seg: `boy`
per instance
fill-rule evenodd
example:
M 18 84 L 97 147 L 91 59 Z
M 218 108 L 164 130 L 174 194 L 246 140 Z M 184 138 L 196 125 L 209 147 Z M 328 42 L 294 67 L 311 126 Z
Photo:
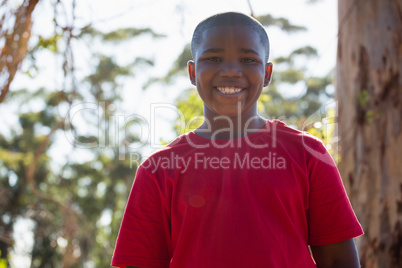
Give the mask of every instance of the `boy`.
M 362 234 L 362 230 L 349 203 L 336 167 L 321 142 L 311 136 L 292 129 L 279 121 L 268 121 L 258 116 L 256 104 L 263 88 L 269 84 L 272 72 L 272 63 L 268 62 L 269 42 L 264 28 L 255 19 L 240 13 L 229 12 L 213 16 L 200 23 L 194 31 L 192 42 L 192 54 L 194 61 L 189 61 L 188 68 L 191 83 L 195 85 L 204 103 L 204 123 L 194 131 L 181 136 L 163 149 L 152 155 L 138 168 L 117 241 L 112 263 L 115 267 L 189 267 L 194 268 L 227 267 L 360 267 L 353 238 Z M 308 246 L 309 244 L 315 260 L 311 256 Z

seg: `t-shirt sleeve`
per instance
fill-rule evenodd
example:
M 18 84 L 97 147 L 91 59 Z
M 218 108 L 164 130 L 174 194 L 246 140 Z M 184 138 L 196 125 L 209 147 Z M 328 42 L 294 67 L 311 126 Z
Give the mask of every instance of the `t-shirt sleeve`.
M 310 187 L 309 192 L 309 208 L 307 213 L 309 225 L 309 244 L 315 246 L 330 244 L 339 242 L 362 235 L 363 231 L 358 221 L 348 198 L 339 173 L 335 163 L 322 143 L 316 140 L 312 140 L 305 144 L 308 152 L 308 163 Z
M 149 172 L 140 166 L 137 171 L 124 214 L 119 233 L 117 239 L 111 265 L 117 267 L 133 266 L 155 268 L 169 267 L 170 259 L 169 249 L 170 233 L 170 227 L 167 212 L 163 205 L 161 191 L 153 174 Z

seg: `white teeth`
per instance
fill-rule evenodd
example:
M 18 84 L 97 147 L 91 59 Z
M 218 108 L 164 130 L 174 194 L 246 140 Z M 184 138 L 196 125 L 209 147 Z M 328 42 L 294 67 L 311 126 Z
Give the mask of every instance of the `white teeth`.
M 235 94 L 241 91 L 242 90 L 241 88 L 231 87 L 217 87 L 217 89 L 221 92 L 225 94 Z

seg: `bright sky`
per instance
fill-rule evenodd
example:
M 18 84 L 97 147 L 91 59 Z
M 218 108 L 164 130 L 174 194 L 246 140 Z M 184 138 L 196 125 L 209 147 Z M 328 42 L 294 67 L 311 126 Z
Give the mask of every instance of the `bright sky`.
M 210 15 L 220 12 L 229 11 L 239 11 L 249 14 L 250 10 L 247 1 L 224 0 L 220 1 L 214 0 L 193 1 L 175 0 L 136 1 L 128 0 L 78 0 L 77 5 L 77 26 L 84 26 L 90 23 L 97 29 L 105 32 L 124 27 L 151 28 L 156 32 L 167 35 L 166 38 L 156 40 L 147 36 L 141 37 L 132 42 L 117 45 L 115 50 L 105 52 L 114 54 L 119 63 L 128 63 L 134 60 L 136 56 L 149 57 L 154 59 L 156 63 L 155 67 L 150 67 L 143 70 L 136 70 L 134 78 L 124 80 L 123 101 L 122 109 L 131 114 L 138 114 L 150 121 L 150 103 L 173 103 L 176 96 L 184 89 L 191 87 L 191 84 L 184 79 L 171 86 L 157 84 L 144 91 L 141 86 L 150 77 L 164 76 L 185 45 L 190 41 L 193 30 L 198 22 Z M 291 23 L 307 27 L 308 31 L 292 34 L 285 34 L 274 28 L 267 29 L 271 44 L 271 53 L 272 57 L 289 54 L 292 50 L 306 45 L 310 45 L 318 49 L 320 56 L 309 69 L 311 75 L 325 75 L 335 66 L 337 37 L 337 0 L 321 0 L 314 4 L 306 4 L 307 0 L 283 0 L 279 1 L 259 0 L 250 0 L 255 16 L 268 14 L 289 19 Z M 20 75 L 16 77 L 11 90 L 25 87 L 33 89 L 44 84 L 48 89 L 57 84 L 55 71 L 58 62 L 49 62 L 45 54 L 42 60 L 39 59 L 38 64 L 45 76 L 40 77 L 34 82 Z M 13 258 L 14 267 L 29 267 L 30 261 L 27 248 L 32 247 L 32 237 L 30 233 L 23 234 L 28 224 L 18 224 L 16 252 Z M 35 24 L 33 30 L 34 34 L 48 35 L 52 33 L 52 11 L 48 6 L 48 1 L 39 3 L 34 15 Z M 166 140 L 173 139 L 172 120 L 177 113 L 164 111 L 157 119 L 156 137 L 162 137 Z M 22 107 L 7 107 L 3 103 L 0 107 L 0 125 L 14 125 L 16 120 L 15 115 Z M 76 50 L 76 64 L 85 64 L 88 59 Z M 71 0 L 62 0 L 66 7 L 70 6 Z M 20 237 L 26 237 L 23 242 Z

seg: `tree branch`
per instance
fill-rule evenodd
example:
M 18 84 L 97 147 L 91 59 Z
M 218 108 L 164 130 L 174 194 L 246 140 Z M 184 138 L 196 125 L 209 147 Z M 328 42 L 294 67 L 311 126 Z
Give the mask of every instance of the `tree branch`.
M 16 11 L 14 27 L 11 35 L 8 31 L 4 31 L 5 45 L 2 49 L 0 57 L 0 77 L 4 76 L 3 80 L 5 84 L 0 84 L 0 104 L 4 101 L 6 96 L 9 91 L 10 85 L 14 78 L 16 73 L 27 53 L 28 47 L 28 42 L 30 38 L 32 25 L 31 15 L 34 9 L 39 1 L 40 0 L 25 0 L 23 4 Z
M 35 179 L 35 172 L 41 156 L 44 152 L 47 145 L 48 145 L 51 138 L 58 129 L 64 125 L 64 117 L 54 126 L 50 132 L 41 142 L 35 151 L 32 163 L 26 167 L 26 173 L 27 181 L 31 188 L 34 195 L 40 199 L 48 201 L 53 203 L 59 206 L 63 209 L 68 212 L 72 212 L 73 214 L 77 215 L 82 222 L 86 222 L 85 216 L 75 210 L 70 206 L 56 199 L 52 196 L 44 193 L 38 190 Z
M 255 18 L 252 6 L 250 0 L 247 0 L 250 10 L 250 16 L 254 18 Z

